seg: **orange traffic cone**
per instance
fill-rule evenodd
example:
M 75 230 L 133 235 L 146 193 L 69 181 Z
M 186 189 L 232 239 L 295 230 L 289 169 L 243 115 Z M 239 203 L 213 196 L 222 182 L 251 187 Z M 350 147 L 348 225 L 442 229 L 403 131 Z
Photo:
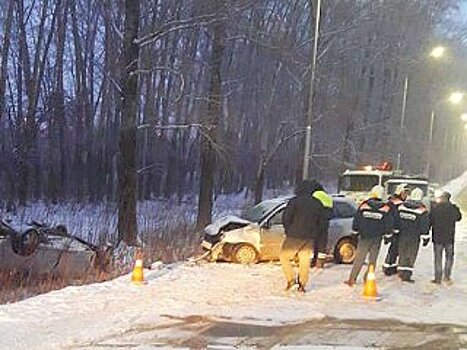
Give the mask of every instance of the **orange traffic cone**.
M 144 279 L 143 264 L 143 260 L 142 251 L 138 250 L 135 255 L 135 263 L 134 268 L 132 274 L 132 282 L 135 284 L 142 284 L 146 283 Z
M 375 269 L 373 265 L 370 265 L 368 271 L 363 291 L 363 295 L 366 299 L 373 300 L 377 300 L 378 296 L 376 283 L 375 274 Z

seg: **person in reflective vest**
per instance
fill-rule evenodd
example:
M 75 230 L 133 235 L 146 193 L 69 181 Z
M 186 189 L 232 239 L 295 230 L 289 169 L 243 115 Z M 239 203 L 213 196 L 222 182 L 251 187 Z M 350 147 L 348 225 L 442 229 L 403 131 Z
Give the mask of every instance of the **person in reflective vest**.
M 374 186 L 371 192 L 370 198 L 361 203 L 354 217 L 352 228 L 359 236 L 359 241 L 356 255 L 352 269 L 348 280 L 343 283 L 353 286 L 356 282 L 359 274 L 368 254 L 369 257 L 369 264 L 375 266 L 381 245 L 382 236 L 388 237 L 392 234 L 394 222 L 393 214 L 390 207 L 382 198 L 384 190 L 381 186 Z
M 429 237 L 429 230 L 430 226 L 429 219 L 429 213 L 427 208 L 422 202 L 424 194 L 420 188 L 414 188 L 406 201 L 398 206 L 399 218 L 399 231 L 398 235 L 399 247 L 399 257 L 398 274 L 401 280 L 405 282 L 415 282 L 412 278 L 413 269 L 418 253 L 420 244 L 420 240 Z
M 316 266 L 318 268 L 323 268 L 327 255 L 326 251 L 327 247 L 329 232 L 329 222 L 332 216 L 333 201 L 331 196 L 325 192 L 324 188 L 318 182 L 318 187 L 311 195 L 320 202 L 323 207 L 324 211 L 325 218 L 321 223 L 321 233 L 316 241 L 314 246 L 313 253 L 312 266 Z
M 399 254 L 399 238 L 398 234 L 399 218 L 398 207 L 406 200 L 408 195 L 410 191 L 407 184 L 404 183 L 397 186 L 393 196 L 389 198 L 388 204 L 391 208 L 391 211 L 393 216 L 394 224 L 396 229 L 393 236 L 390 238 L 390 242 L 385 241 L 385 243 L 390 243 L 390 244 L 383 267 L 383 271 L 385 275 L 389 276 L 397 274 L 397 269 L 398 265 L 397 261 Z

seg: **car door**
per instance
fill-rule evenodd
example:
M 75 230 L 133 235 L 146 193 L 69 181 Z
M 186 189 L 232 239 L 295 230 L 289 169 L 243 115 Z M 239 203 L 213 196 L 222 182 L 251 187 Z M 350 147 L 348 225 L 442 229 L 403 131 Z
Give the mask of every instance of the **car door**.
M 344 237 L 350 236 L 352 233 L 352 223 L 354 215 L 356 211 L 356 207 L 351 203 L 344 201 L 334 201 L 333 207 L 333 211 L 332 216 L 329 227 L 328 246 L 328 252 L 333 252 L 336 245 L 339 240 Z
M 262 224 L 260 230 L 260 241 L 261 253 L 262 260 L 278 260 L 282 244 L 285 238 L 285 234 L 282 219 L 285 207 L 286 206 L 281 206 L 268 217 Z

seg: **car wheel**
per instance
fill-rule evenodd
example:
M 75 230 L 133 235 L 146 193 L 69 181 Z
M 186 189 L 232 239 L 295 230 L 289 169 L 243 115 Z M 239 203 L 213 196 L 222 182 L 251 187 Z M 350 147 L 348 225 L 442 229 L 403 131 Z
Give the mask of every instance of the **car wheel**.
M 347 264 L 351 264 L 354 260 L 356 255 L 357 247 L 356 241 L 350 238 L 344 238 L 340 240 L 336 246 L 335 251 L 335 261 L 339 263 Z
M 257 262 L 258 260 L 258 254 L 255 248 L 252 246 L 248 244 L 239 244 L 241 245 L 237 245 L 234 251 L 234 261 L 241 264 L 253 264 Z

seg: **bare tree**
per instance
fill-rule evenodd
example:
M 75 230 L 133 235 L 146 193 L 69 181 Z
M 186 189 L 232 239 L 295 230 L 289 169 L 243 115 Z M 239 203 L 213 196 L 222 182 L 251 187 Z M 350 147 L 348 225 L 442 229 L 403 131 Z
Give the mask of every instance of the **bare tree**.
M 123 57 L 121 109 L 121 123 L 119 135 L 119 165 L 118 210 L 118 230 L 119 238 L 129 244 L 135 244 L 137 236 L 136 205 L 136 126 L 138 108 L 138 98 L 137 94 L 138 80 L 138 74 L 135 74 L 138 68 L 139 54 L 139 46 L 134 42 L 137 38 L 139 26 L 140 8 L 140 0 L 125 0 L 125 28 L 123 42 Z
M 222 110 L 223 93 L 222 88 L 222 65 L 224 54 L 225 45 L 226 25 L 222 20 L 212 25 L 212 49 L 210 64 L 210 83 L 207 112 L 203 120 L 206 130 L 206 135 L 201 142 L 201 158 L 200 183 L 197 223 L 197 228 L 201 228 L 211 222 L 212 216 L 214 173 L 216 168 L 216 156 L 214 148 L 217 141 L 217 135 L 220 125 Z M 215 2 L 214 10 L 219 19 L 226 15 L 226 4 L 224 0 Z

